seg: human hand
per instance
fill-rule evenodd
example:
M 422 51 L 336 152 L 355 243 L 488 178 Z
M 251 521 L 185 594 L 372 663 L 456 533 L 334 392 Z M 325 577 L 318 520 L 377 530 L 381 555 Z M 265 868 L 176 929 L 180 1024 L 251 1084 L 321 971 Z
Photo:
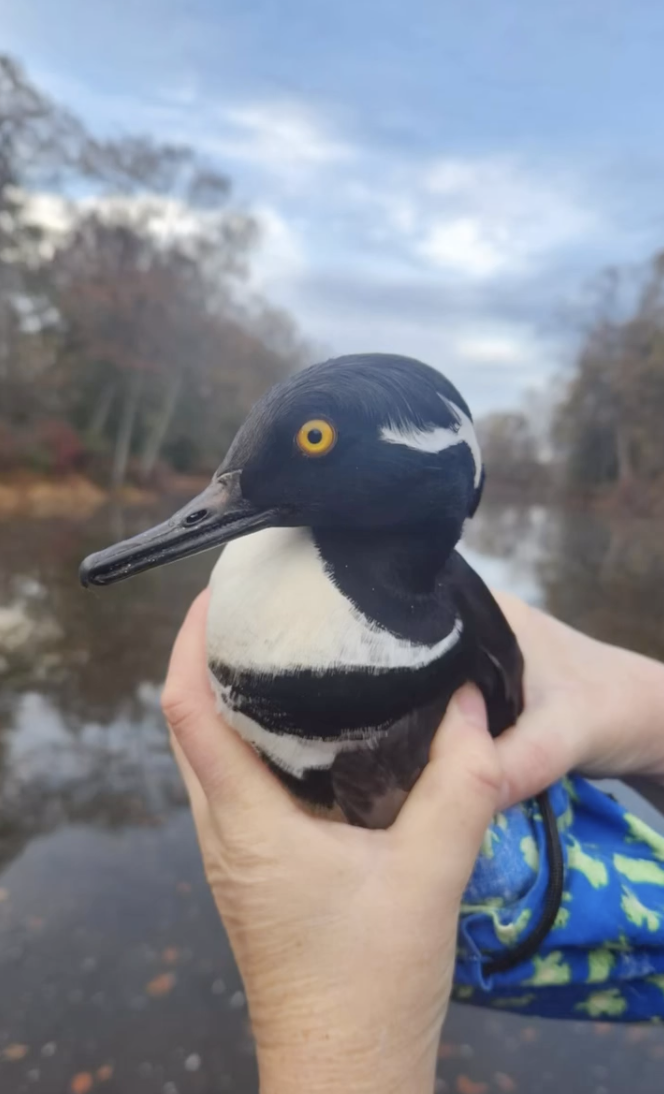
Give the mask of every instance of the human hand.
M 391 829 L 371 832 L 309 815 L 298 805 L 252 751 L 217 715 L 206 671 L 204 627 L 208 596 L 203 593 L 193 604 L 175 645 L 162 701 L 177 757 L 188 789 L 207 875 L 244 981 L 256 1043 L 263 1094 L 352 1090 L 354 1094 L 432 1091 L 437 1047 L 451 989 L 460 901 L 486 829 L 497 806 L 503 779 L 495 747 L 487 732 L 485 705 L 477 689 L 466 687 L 457 694 L 434 741 L 429 762 Z
M 594 777 L 643 776 L 664 782 L 664 665 L 646 657 L 594 640 L 512 596 L 494 593 L 520 644 L 525 658 L 525 711 L 517 722 L 496 741 L 507 783 L 503 807 L 535 795 L 572 769 Z

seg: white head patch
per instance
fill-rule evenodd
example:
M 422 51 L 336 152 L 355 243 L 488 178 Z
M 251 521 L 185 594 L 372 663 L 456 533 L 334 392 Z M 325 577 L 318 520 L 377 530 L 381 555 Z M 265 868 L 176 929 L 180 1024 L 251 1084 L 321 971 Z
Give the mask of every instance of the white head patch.
M 481 479 L 482 463 L 481 452 L 472 421 L 461 409 L 443 396 L 438 395 L 449 409 L 455 422 L 450 426 L 425 429 L 405 424 L 383 426 L 380 435 L 382 440 L 388 443 L 401 445 L 427 453 L 439 453 L 447 448 L 463 443 L 469 447 L 474 463 L 474 486 L 478 487 Z

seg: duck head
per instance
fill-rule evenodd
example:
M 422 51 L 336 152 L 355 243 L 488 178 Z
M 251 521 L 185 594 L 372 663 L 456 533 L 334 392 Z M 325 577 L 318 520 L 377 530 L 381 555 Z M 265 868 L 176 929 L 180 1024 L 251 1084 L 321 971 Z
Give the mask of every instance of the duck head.
M 439 372 L 414 359 L 380 354 L 345 356 L 308 368 L 274 387 L 253 408 L 208 487 L 164 523 L 85 559 L 79 573 L 83 585 L 105 586 L 147 570 L 222 545 L 233 539 L 267 527 L 306 527 L 357 530 L 381 530 L 433 527 L 443 531 L 452 548 L 458 540 L 465 520 L 475 512 L 484 482 L 481 455 L 468 406 L 453 385 Z

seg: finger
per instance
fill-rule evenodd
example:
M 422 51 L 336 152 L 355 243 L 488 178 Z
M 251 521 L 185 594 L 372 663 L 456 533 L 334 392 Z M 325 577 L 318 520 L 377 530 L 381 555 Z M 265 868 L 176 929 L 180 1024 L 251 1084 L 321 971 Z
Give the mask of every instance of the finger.
M 500 807 L 505 808 L 538 794 L 584 761 L 584 727 L 576 724 L 570 709 L 560 710 L 555 703 L 525 711 L 515 725 L 511 727 L 496 740 L 496 747 L 505 776 L 505 783 Z
M 208 808 L 208 802 L 202 787 L 194 771 L 172 730 L 170 736 L 170 742 L 174 757 L 186 788 L 193 814 L 203 814 Z
M 486 710 L 483 698 L 473 685 L 465 685 L 454 697 L 433 742 L 429 761 L 404 805 L 393 829 L 398 839 L 404 842 L 410 854 L 426 859 L 429 868 L 438 872 L 443 868 L 447 878 L 462 888 L 466 884 L 486 830 L 496 809 L 502 786 L 502 772 L 494 744 L 488 732 Z
M 206 590 L 194 601 L 176 639 L 162 696 L 162 705 L 167 722 L 182 752 L 210 803 L 228 809 L 260 803 L 261 810 L 294 808 L 292 799 L 254 752 L 224 721 L 217 711 L 208 676 L 205 631 L 209 594 Z
M 166 681 L 162 697 L 162 706 L 166 706 L 177 714 L 178 705 L 188 702 L 197 705 L 202 711 L 215 708 L 207 667 L 206 636 L 206 623 L 210 597 L 210 590 L 205 588 L 192 603 L 176 638 L 170 658 Z
M 214 845 L 214 828 L 208 800 L 191 766 L 172 732 L 170 738 L 172 750 L 186 787 L 199 845 L 204 862 L 210 847 Z

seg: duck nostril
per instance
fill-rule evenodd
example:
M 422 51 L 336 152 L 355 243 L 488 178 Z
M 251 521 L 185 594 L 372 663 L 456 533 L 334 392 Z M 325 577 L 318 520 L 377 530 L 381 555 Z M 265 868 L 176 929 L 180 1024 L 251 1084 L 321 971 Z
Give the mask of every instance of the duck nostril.
M 187 515 L 184 521 L 185 526 L 191 527 L 201 522 L 208 514 L 208 509 L 201 509 Z

